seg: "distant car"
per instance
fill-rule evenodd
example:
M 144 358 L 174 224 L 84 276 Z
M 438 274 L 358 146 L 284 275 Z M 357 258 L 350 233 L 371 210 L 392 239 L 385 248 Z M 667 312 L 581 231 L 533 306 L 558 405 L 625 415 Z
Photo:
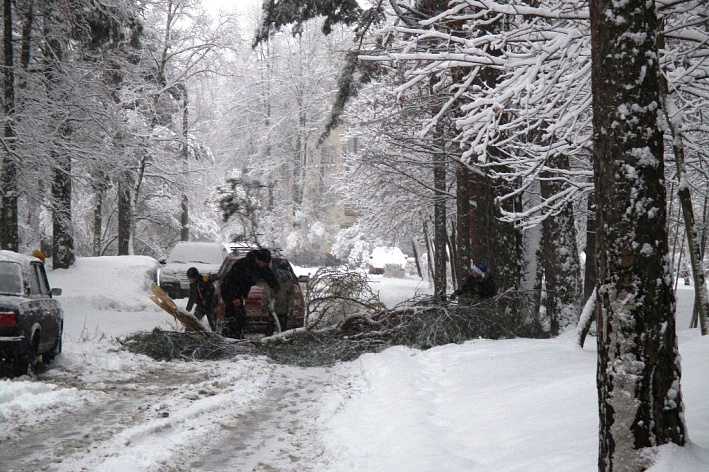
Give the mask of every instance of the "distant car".
M 261 305 L 261 298 L 264 291 L 269 288 L 262 282 L 252 287 L 245 302 L 247 317 L 245 332 L 250 333 L 267 333 L 268 315 L 262 312 Z M 231 247 L 232 251 L 224 261 L 217 276 L 217 292 L 220 302 L 220 311 L 224 313 L 224 303 L 221 297 L 221 284 L 234 263 L 245 256 L 247 252 L 254 248 L 240 247 Z M 305 305 L 303 292 L 299 283 L 295 282 L 294 313 L 288 320 L 288 326 L 282 329 L 292 329 L 304 326 Z M 272 255 L 271 268 L 274 272 L 280 261 L 285 260 L 288 264 L 288 269 L 294 281 L 298 279 L 286 257 L 277 249 L 270 249 Z
M 159 261 L 161 265 L 157 272 L 157 284 L 173 299 L 187 297 L 189 292 L 189 282 L 185 272 L 191 267 L 196 267 L 202 275 L 206 275 L 215 280 L 222 264 L 229 252 L 226 246 L 220 243 L 200 242 L 179 242 L 173 248 L 167 258 Z
M 62 294 L 60 289 L 50 289 L 43 262 L 39 259 L 10 251 L 0 250 L 0 357 L 4 364 L 12 366 L 14 375 L 33 375 L 36 362 L 50 363 L 62 350 L 63 324 L 63 311 L 59 302 L 52 297 Z

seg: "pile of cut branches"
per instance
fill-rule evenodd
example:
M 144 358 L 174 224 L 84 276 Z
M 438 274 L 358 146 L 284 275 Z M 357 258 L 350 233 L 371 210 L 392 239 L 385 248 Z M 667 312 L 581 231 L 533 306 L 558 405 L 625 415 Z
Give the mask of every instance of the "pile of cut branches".
M 523 304 L 520 299 L 528 295 L 517 293 L 507 293 L 473 305 L 464 305 L 441 303 L 432 299 L 419 299 L 412 303 L 392 310 L 385 309 L 362 311 L 348 316 L 336 326 L 319 330 L 303 330 L 271 338 L 266 338 L 256 345 L 256 350 L 279 362 L 304 366 L 324 366 L 355 359 L 364 353 L 381 351 L 389 347 L 400 345 L 421 349 L 479 338 L 498 339 L 522 336 L 538 336 L 520 316 L 520 311 L 511 309 L 510 306 Z
M 198 333 L 191 331 L 180 332 L 172 331 L 164 331 L 156 327 L 153 331 L 135 333 L 118 340 L 119 344 L 129 352 L 147 355 L 155 359 L 164 361 L 179 360 L 193 361 L 198 360 L 214 360 L 227 359 L 239 354 L 254 353 L 253 345 L 248 342 L 240 342 L 210 333 Z
M 366 274 L 358 271 L 349 270 L 346 266 L 325 266 L 318 269 L 316 273 L 309 278 L 306 293 L 306 305 L 307 309 L 306 326 L 311 330 L 334 325 L 344 320 L 348 316 L 358 312 L 375 310 L 383 308 L 377 294 L 373 293 Z

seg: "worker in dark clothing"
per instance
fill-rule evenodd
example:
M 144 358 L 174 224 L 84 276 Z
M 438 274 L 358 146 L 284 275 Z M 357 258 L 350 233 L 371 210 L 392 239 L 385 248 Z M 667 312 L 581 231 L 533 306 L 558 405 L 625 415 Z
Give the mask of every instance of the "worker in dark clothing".
M 275 291 L 271 289 L 264 290 L 261 301 L 262 303 L 262 312 L 268 317 L 267 330 L 267 337 L 276 333 L 276 324 L 273 315 L 277 317 L 280 328 L 279 332 L 287 330 L 288 318 L 292 316 L 295 305 L 295 287 L 298 282 L 291 270 L 289 264 L 286 260 L 280 260 L 277 265 L 275 273 L 280 286 L 280 291 Z
M 239 339 L 243 338 L 243 332 L 246 321 L 246 312 L 244 306 L 244 302 L 251 288 L 261 280 L 265 281 L 274 292 L 280 291 L 280 287 L 276 277 L 269 267 L 271 260 L 271 252 L 266 249 L 256 249 L 248 252 L 245 256 L 234 263 L 225 277 L 221 286 L 221 293 L 225 306 L 225 314 L 226 322 L 223 333 L 226 336 Z
M 453 293 L 455 296 L 459 296 L 463 299 L 470 302 L 477 300 L 484 300 L 495 296 L 497 291 L 496 286 L 492 278 L 488 272 L 487 264 L 483 261 L 477 261 L 471 267 L 471 272 L 461 287 Z
M 215 288 L 213 282 L 208 276 L 204 276 L 199 273 L 198 269 L 194 267 L 190 267 L 187 271 L 186 275 L 190 283 L 189 292 L 189 297 L 186 308 L 190 312 L 195 305 L 195 310 L 194 315 L 200 321 L 206 315 L 210 327 L 215 333 L 217 328 L 216 317 L 213 311 L 217 304 Z

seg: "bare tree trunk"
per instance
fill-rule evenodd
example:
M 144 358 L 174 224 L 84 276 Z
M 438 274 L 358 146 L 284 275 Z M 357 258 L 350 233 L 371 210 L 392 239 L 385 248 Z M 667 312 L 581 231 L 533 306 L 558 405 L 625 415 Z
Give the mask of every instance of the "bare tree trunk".
M 95 177 L 93 187 L 94 187 L 95 205 L 93 215 L 92 242 L 92 255 L 95 257 L 101 256 L 102 252 L 103 220 L 103 201 L 107 185 L 106 177 L 101 171 Z
M 458 273 L 456 269 L 459 264 L 458 259 L 458 249 L 456 245 L 457 236 L 456 235 L 456 226 L 454 222 L 451 222 L 450 234 L 447 233 L 447 245 L 449 256 L 449 266 L 451 273 L 451 278 L 453 287 L 458 287 L 460 284 L 462 279 L 458 279 Z
M 15 144 L 15 134 L 13 126 L 13 118 L 15 111 L 14 66 L 12 37 L 13 35 L 12 0 L 4 0 L 3 19 L 3 42 L 4 58 L 3 81 L 3 111 L 5 116 L 3 157 L 1 170 L 2 174 L 0 194 L 0 248 L 15 251 L 19 251 L 19 235 L 18 192 L 17 183 L 19 170 L 14 152 Z
M 188 146 L 189 106 L 187 87 L 183 84 L 179 88 L 181 93 L 183 106 L 182 115 L 182 152 L 183 164 L 187 170 L 189 168 L 189 148 Z M 189 211 L 189 201 L 185 189 L 183 193 L 181 205 L 181 241 L 190 241 Z M 190 175 L 186 174 L 188 180 Z
M 427 253 L 427 263 L 430 280 L 434 282 L 435 276 L 434 268 L 435 262 L 435 256 L 433 250 L 431 239 L 429 235 L 427 222 L 424 221 L 423 226 L 423 230 L 426 247 Z
M 446 198 L 446 157 L 443 142 L 442 129 L 437 129 L 437 148 L 433 155 L 433 177 L 435 194 L 434 201 L 434 296 L 441 298 L 445 296 L 447 286 L 446 273 L 447 258 L 446 243 L 448 238 L 447 233 Z
M 471 265 L 471 250 L 470 207 L 469 180 L 469 172 L 465 166 L 458 164 L 456 167 L 456 240 L 458 251 L 457 263 L 455 264 L 456 270 L 457 280 L 460 281 L 464 280 Z
M 657 105 L 661 103 L 657 40 L 658 24 L 654 4 L 639 0 L 610 3 L 603 0 L 590 0 L 592 55 L 593 125 L 594 133 L 594 180 L 597 209 L 598 277 L 597 293 L 598 359 L 597 379 L 599 410 L 599 471 L 642 472 L 653 465 L 651 449 L 668 442 L 683 446 L 686 438 L 675 325 L 675 302 L 669 275 L 666 191 L 664 184 L 663 137 L 657 121 Z
M 418 275 L 421 279 L 425 279 L 421 268 L 419 251 L 418 251 L 415 240 L 412 239 L 411 242 L 412 248 L 412 252 L 414 256 L 416 266 Z
M 131 171 L 126 171 L 118 183 L 118 248 L 118 255 L 129 255 L 131 252 L 131 229 L 132 216 L 131 202 L 132 204 L 131 192 L 133 185 Z
M 64 30 L 66 26 L 60 10 L 53 9 L 51 5 L 44 4 L 44 33 L 47 38 L 45 60 L 45 72 L 47 92 L 48 96 L 55 101 L 55 114 L 54 119 L 57 123 L 57 135 L 53 142 L 50 154 L 53 161 L 52 195 L 53 223 L 52 250 L 53 268 L 68 268 L 75 262 L 72 216 L 72 161 L 65 144 L 69 141 L 72 131 L 61 112 L 62 108 L 62 90 L 65 78 L 61 72 L 64 67 L 65 55 L 68 39 L 68 32 Z
M 580 265 L 576 240 L 576 234 L 573 205 L 569 202 L 559 213 L 546 218 L 542 224 L 543 237 L 542 251 L 543 255 L 542 262 L 544 269 L 546 288 L 546 314 L 550 321 L 550 333 L 555 336 L 559 334 L 560 330 L 576 323 L 580 308 L 579 304 L 580 290 Z M 553 171 L 544 171 L 541 175 L 541 190 L 542 198 L 546 199 L 562 190 L 564 184 L 553 180 L 554 176 Z M 570 169 L 568 156 L 562 155 L 554 155 L 549 157 L 547 166 L 552 169 L 566 170 Z
M 597 274 L 596 241 L 596 220 L 595 216 L 596 212 L 595 198 L 593 192 L 588 197 L 587 208 L 588 206 L 586 246 L 585 252 L 586 256 L 586 262 L 585 266 L 583 304 L 584 308 L 581 314 L 577 331 L 577 341 L 581 348 L 583 346 L 587 335 L 594 320 L 594 316 L 583 316 L 592 310 L 595 311 Z M 593 295 L 593 301 L 590 300 Z M 587 307 L 590 311 L 587 313 Z M 592 303 L 592 307 L 588 305 Z
M 53 265 L 54 269 L 71 267 L 75 260 L 71 202 L 72 196 L 72 170 L 70 157 L 55 151 L 53 155 L 55 169 L 52 184 L 53 210 L 53 240 L 52 245 Z

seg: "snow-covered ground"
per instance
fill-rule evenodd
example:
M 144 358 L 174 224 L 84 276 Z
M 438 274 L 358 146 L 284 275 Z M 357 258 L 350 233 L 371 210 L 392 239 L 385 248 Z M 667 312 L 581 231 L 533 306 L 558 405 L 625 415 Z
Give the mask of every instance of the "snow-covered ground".
M 148 288 L 156 261 L 143 257 L 80 258 L 74 268 L 49 272 L 51 284 L 64 290 L 60 300 L 66 312 L 64 353 L 36 381 L 23 378 L 0 381 L 0 471 L 159 471 L 478 472 L 538 472 L 596 471 L 597 421 L 595 378 L 595 346 L 591 338 L 583 351 L 566 336 L 551 340 L 478 340 L 421 351 L 399 347 L 330 368 L 304 369 L 273 364 L 264 358 L 245 355 L 218 362 L 161 362 L 120 350 L 115 339 L 131 332 L 175 325 L 169 316 L 151 304 Z M 690 444 L 684 448 L 662 446 L 653 472 L 706 472 L 709 468 L 709 411 L 707 407 L 709 338 L 686 328 L 691 310 L 692 288 L 681 285 L 678 291 L 678 324 L 683 373 L 682 385 Z M 373 287 L 389 307 L 428 288 L 417 280 L 373 277 Z

